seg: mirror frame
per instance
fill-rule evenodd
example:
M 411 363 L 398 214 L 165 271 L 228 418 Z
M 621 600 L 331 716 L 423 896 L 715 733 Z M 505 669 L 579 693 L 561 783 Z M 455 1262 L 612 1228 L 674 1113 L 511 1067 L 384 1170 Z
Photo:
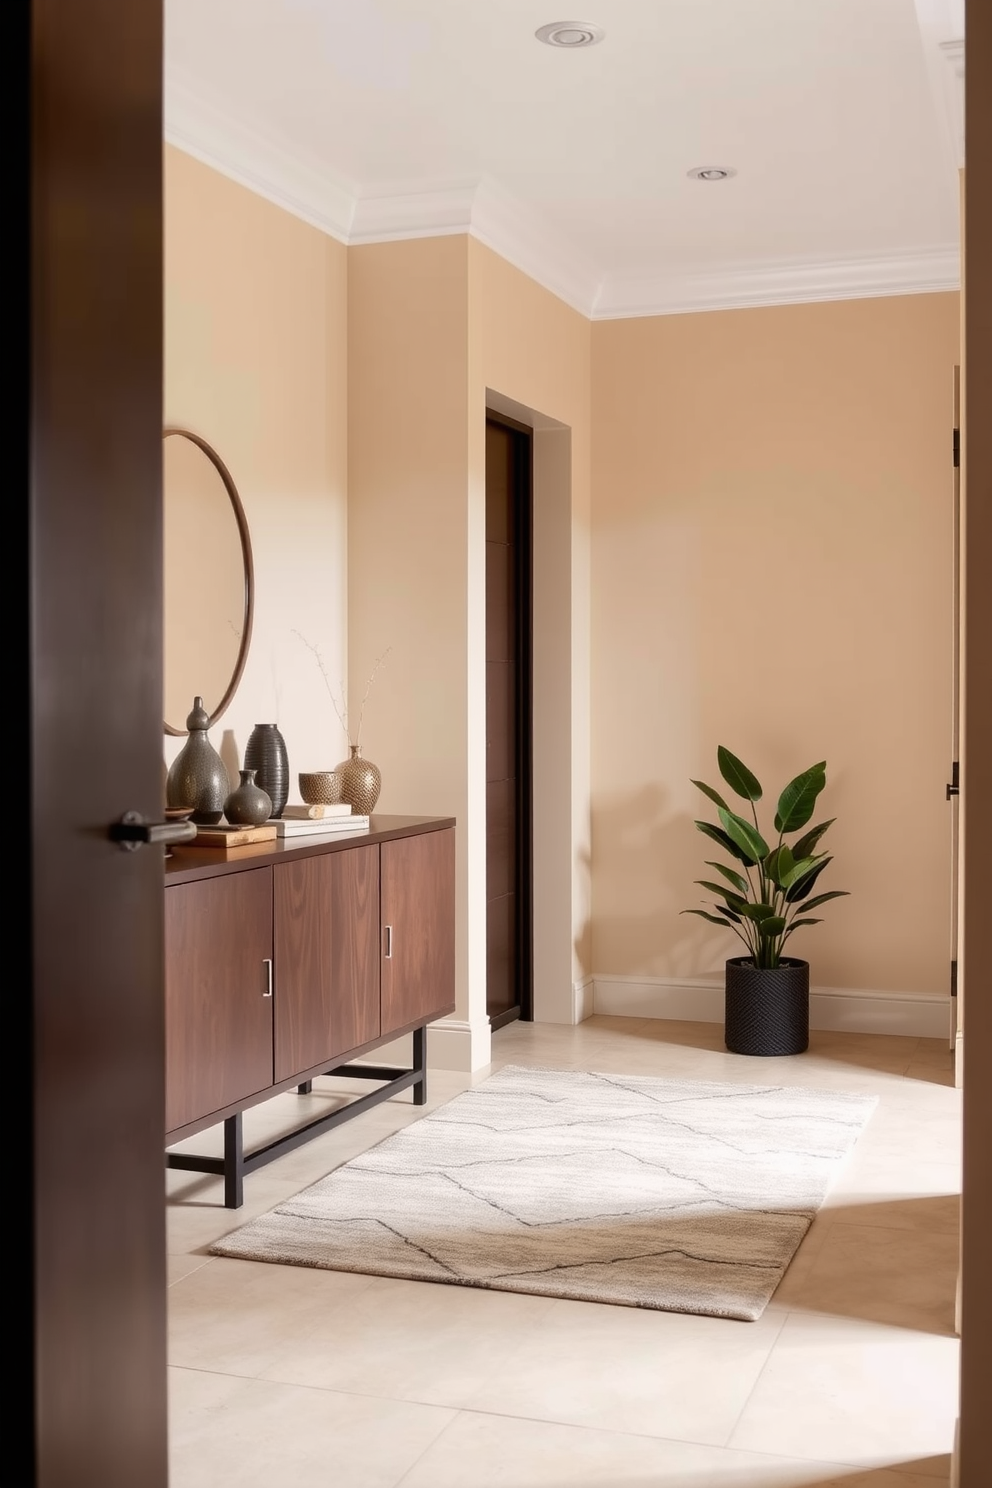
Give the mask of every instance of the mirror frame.
M 236 519 L 242 552 L 244 579 L 244 603 L 242 637 L 234 669 L 228 686 L 215 710 L 210 714 L 208 727 L 213 725 L 225 712 L 231 701 L 243 675 L 252 633 L 255 588 L 252 549 L 246 514 L 238 492 L 230 473 L 221 458 L 206 440 L 184 427 L 170 425 L 163 428 L 163 443 L 170 436 L 180 436 L 192 442 L 203 452 L 215 467 L 224 485 Z M 165 734 L 174 737 L 186 737 L 188 731 L 163 721 Z M 165 499 L 163 468 L 163 507 Z

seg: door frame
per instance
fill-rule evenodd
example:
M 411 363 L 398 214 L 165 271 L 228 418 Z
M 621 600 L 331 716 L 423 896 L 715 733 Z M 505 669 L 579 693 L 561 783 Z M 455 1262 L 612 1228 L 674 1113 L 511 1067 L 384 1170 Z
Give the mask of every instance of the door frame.
M 486 424 L 503 427 L 522 437 L 513 443 L 516 454 L 513 485 L 515 503 L 514 532 L 517 656 L 514 745 L 519 807 L 515 855 L 517 911 L 514 954 L 519 1013 L 512 1009 L 490 1021 L 494 1030 L 519 1017 L 520 1021 L 534 1020 L 533 929 L 533 502 L 534 429 L 527 424 L 486 407 Z

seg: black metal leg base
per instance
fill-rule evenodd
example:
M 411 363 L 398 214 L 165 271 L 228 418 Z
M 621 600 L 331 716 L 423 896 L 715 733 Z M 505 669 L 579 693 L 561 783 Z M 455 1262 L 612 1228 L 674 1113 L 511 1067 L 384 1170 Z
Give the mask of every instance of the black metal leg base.
M 406 1089 L 411 1087 L 413 1103 L 422 1107 L 427 1100 L 426 1026 L 413 1030 L 413 1067 L 408 1069 L 357 1064 L 340 1066 L 325 1072 L 329 1076 L 341 1076 L 382 1082 L 379 1088 L 321 1117 L 306 1123 L 285 1136 L 247 1154 L 243 1147 L 243 1118 L 240 1112 L 224 1120 L 224 1158 L 218 1158 L 182 1153 L 166 1153 L 166 1166 L 173 1169 L 216 1174 L 224 1177 L 225 1207 L 235 1209 L 242 1205 L 245 1176 L 326 1131 L 349 1120 Z M 312 1080 L 308 1079 L 297 1086 L 298 1094 L 312 1094 Z

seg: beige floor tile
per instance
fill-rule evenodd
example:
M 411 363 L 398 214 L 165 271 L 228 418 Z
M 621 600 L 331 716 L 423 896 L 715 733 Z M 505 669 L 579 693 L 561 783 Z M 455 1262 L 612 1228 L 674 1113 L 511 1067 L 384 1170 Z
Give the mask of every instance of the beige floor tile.
M 442 1409 L 181 1369 L 170 1369 L 170 1488 L 300 1488 L 301 1483 L 322 1488 L 394 1488 L 453 1417 Z
M 264 1370 L 265 1377 L 293 1383 L 455 1407 L 466 1405 L 487 1381 L 518 1370 L 519 1353 L 555 1305 L 553 1300 L 472 1288 L 376 1278 L 362 1294 L 324 1319 L 304 1338 L 282 1351 Z
M 470 1404 L 478 1410 L 636 1434 L 669 1437 L 706 1444 L 725 1444 L 785 1321 L 781 1315 L 767 1314 L 756 1324 L 570 1301 L 555 1301 L 540 1327 L 521 1339 L 513 1357 L 513 1370 L 495 1370 Z
M 935 1478 L 885 1471 L 855 1473 L 840 1465 L 578 1427 L 463 1412 L 443 1432 L 402 1480 L 399 1488 L 935 1488 Z M 358 1482 L 349 1482 L 341 1488 L 362 1488 Z
M 167 1255 L 167 1269 L 168 1285 L 171 1287 L 203 1266 L 209 1263 L 210 1259 L 208 1255 L 180 1253 Z
M 470 1075 L 432 1070 L 428 1108 L 414 1108 L 405 1094 L 318 1138 L 246 1179 L 244 1208 L 226 1211 L 220 1179 L 167 1173 L 173 1360 L 173 1488 L 278 1488 L 301 1477 L 348 1488 L 539 1488 L 823 1488 L 930 1488 L 947 1480 L 956 1401 L 956 1339 L 940 1334 L 956 1270 L 961 1092 L 940 1083 L 951 1067 L 937 1041 L 814 1032 L 809 1053 L 794 1059 L 749 1060 L 727 1053 L 720 1024 L 596 1017 L 577 1027 L 513 1024 L 493 1035 L 493 1066 Z M 746 1324 L 208 1257 L 208 1245 L 507 1063 L 650 1074 L 668 1078 L 808 1086 L 877 1094 L 880 1104 L 838 1177 L 762 1320 Z M 309 1097 L 286 1096 L 246 1115 L 246 1143 L 265 1141 L 355 1086 L 329 1078 Z M 219 1151 L 219 1128 L 188 1145 Z
M 289 1348 L 301 1345 L 317 1326 L 329 1331 L 346 1304 L 371 1285 L 372 1277 L 221 1258 L 214 1259 L 169 1289 L 169 1360 L 173 1365 L 255 1377 Z
M 789 1268 L 776 1293 L 776 1306 L 875 1322 L 948 1336 L 953 1335 L 955 1290 L 959 1258 L 958 1238 L 954 1230 L 931 1231 L 918 1227 L 877 1227 L 836 1221 L 829 1226 L 808 1271 Z
M 857 1467 L 889 1466 L 894 1462 L 940 1456 L 951 1449 L 957 1408 L 957 1340 L 859 1321 L 792 1313 L 787 1317 L 769 1359 L 729 1441 L 733 1447 L 845 1462 Z

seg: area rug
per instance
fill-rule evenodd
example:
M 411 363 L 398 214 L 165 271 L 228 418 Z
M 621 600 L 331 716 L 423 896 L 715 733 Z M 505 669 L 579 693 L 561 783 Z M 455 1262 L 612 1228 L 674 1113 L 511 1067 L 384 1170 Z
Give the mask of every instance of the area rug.
M 832 1178 L 871 1114 L 875 1098 L 817 1089 L 677 1081 L 658 1078 L 509 1066 L 343 1165 L 309 1188 L 210 1247 L 215 1255 L 746 1320 L 760 1317 L 828 1190 Z

